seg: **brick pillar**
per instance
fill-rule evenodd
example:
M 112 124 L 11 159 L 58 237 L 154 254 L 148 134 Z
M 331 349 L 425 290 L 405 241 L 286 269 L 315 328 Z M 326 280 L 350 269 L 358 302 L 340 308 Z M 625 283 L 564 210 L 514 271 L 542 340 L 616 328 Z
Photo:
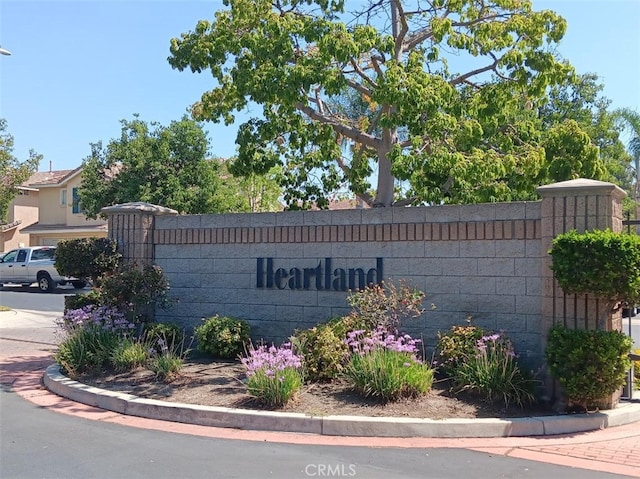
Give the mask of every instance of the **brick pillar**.
M 177 211 L 164 207 L 142 202 L 131 202 L 102 208 L 101 212 L 108 217 L 108 237 L 117 241 L 118 249 L 122 254 L 124 262 L 135 263 L 141 267 L 148 264 L 152 264 L 154 260 L 154 243 L 153 239 L 155 220 L 155 216 L 168 215 L 178 215 Z
M 545 347 L 547 331 L 552 325 L 561 324 L 569 328 L 615 330 L 621 331 L 622 327 L 621 312 L 613 314 L 605 310 L 606 306 L 604 301 L 584 295 L 566 295 L 555 281 L 551 267 L 551 256 L 545 253 L 552 247 L 552 241 L 557 235 L 574 229 L 580 232 L 609 229 L 615 232 L 622 232 L 622 199 L 627 195 L 622 189 L 611 183 L 585 179 L 577 179 L 539 187 L 537 191 L 542 198 L 542 216 L 541 220 L 542 236 L 542 276 L 543 280 L 542 301 L 542 346 Z M 555 386 L 548 379 L 546 383 L 550 395 L 555 395 Z M 607 406 L 611 406 L 619 399 L 619 395 Z

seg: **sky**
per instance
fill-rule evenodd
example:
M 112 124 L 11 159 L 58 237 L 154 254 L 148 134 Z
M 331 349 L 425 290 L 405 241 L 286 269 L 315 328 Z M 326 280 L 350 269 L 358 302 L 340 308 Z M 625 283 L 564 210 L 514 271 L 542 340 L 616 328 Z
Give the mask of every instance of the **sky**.
M 223 8 L 222 0 L 80 0 L 70 1 L 48 0 L 0 0 L 0 46 L 11 52 L 12 56 L 0 56 L 0 116 L 8 121 L 8 132 L 14 137 L 14 155 L 20 160 L 26 159 L 31 148 L 44 156 L 39 171 L 71 169 L 78 167 L 91 151 L 90 144 L 100 141 L 104 144 L 120 135 L 121 120 L 131 120 L 136 113 L 143 120 L 167 125 L 183 116 L 202 93 L 215 86 L 209 73 L 198 74 L 173 70 L 168 63 L 170 39 L 193 29 L 199 19 L 213 19 L 214 11 Z M 605 87 L 603 95 L 611 100 L 611 108 L 629 108 L 640 111 L 640 0 L 533 0 L 534 10 L 551 9 L 562 15 L 568 22 L 568 31 L 558 47 L 559 53 L 571 62 L 579 73 L 597 73 Z M 234 125 L 206 123 L 212 155 L 225 158 L 235 155 L 237 126 L 242 120 L 260 113 L 254 106 L 254 111 L 243 112 Z M 348 8 L 362 0 L 345 0 Z

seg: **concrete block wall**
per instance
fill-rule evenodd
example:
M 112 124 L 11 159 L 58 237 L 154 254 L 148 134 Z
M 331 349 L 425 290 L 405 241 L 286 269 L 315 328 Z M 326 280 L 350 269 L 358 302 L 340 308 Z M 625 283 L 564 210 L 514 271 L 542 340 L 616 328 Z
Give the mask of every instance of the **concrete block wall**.
M 563 293 L 554 280 L 548 252 L 556 235 L 571 230 L 609 229 L 622 230 L 622 199 L 626 193 L 611 183 L 579 179 L 538 187 L 541 202 L 517 202 L 474 205 L 216 215 L 179 215 L 169 208 L 141 203 L 117 205 L 101 210 L 109 217 L 109 236 L 117 241 L 126 260 L 142 264 L 152 262 L 162 267 L 171 285 L 171 295 L 179 300 L 170 310 L 156 310 L 156 320 L 176 322 L 192 330 L 205 318 L 218 314 L 242 318 L 251 323 L 253 339 L 278 343 L 288 338 L 296 329 L 306 328 L 348 312 L 346 285 L 361 279 L 404 281 L 425 292 L 425 315 L 404 325 L 406 332 L 423 337 L 428 353 L 435 347 L 438 332 L 446 332 L 454 325 L 475 324 L 489 330 L 504 330 L 513 341 L 521 358 L 533 369 L 542 368 L 547 331 L 554 323 L 576 328 L 621 330 L 620 315 L 608 313 L 596 299 Z M 544 389 L 554 396 L 556 387 L 547 376 Z
M 519 351 L 534 363 L 540 363 L 541 227 L 539 202 L 515 202 L 502 204 L 326 211 L 306 211 L 254 214 L 163 216 L 156 218 L 153 237 L 155 263 L 163 268 L 171 283 L 171 293 L 180 302 L 168 311 L 157 311 L 157 320 L 178 322 L 190 328 L 197 326 L 202 319 L 217 314 L 244 318 L 251 324 L 254 338 L 277 342 L 284 340 L 297 328 L 306 328 L 348 312 L 347 292 L 316 288 L 313 282 L 308 289 L 257 287 L 258 258 L 272 258 L 273 268 L 324 268 L 329 257 L 332 269 L 361 269 L 366 272 L 376 267 L 378 258 L 382 258 L 383 280 L 406 281 L 426 293 L 424 317 L 403 325 L 410 333 L 423 336 L 428 349 L 433 349 L 439 331 L 444 332 L 454 325 L 463 325 L 470 317 L 473 324 L 494 330 L 504 329 L 514 340 Z

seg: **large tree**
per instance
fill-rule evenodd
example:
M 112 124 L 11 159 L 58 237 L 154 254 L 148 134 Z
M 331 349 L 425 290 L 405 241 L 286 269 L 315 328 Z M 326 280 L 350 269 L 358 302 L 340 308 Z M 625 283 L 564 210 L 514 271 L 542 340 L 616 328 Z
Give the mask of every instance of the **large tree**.
M 628 149 L 630 154 L 634 161 L 636 177 L 635 192 L 635 198 L 637 201 L 640 197 L 640 113 L 628 108 L 615 110 L 614 115 L 624 129 L 626 129 L 629 134 L 629 138 Z
M 244 200 L 238 193 L 222 195 L 218 194 L 221 187 L 220 162 L 207 159 L 208 141 L 202 126 L 193 120 L 185 118 L 165 126 L 154 123 L 149 124 L 136 117 L 130 121 L 122 120 L 121 138 L 111 140 L 105 148 L 101 142 L 92 145 L 92 154 L 83 161 L 82 185 L 79 191 L 79 201 L 84 213 L 89 217 L 95 218 L 104 206 L 135 201 L 142 201 L 169 207 L 183 213 L 209 213 L 241 210 Z
M 11 203 L 18 193 L 17 187 L 27 181 L 31 175 L 37 171 L 42 155 L 37 154 L 32 150 L 29 151 L 29 157 L 22 162 L 13 154 L 14 142 L 13 136 L 7 132 L 7 120 L 0 118 L 0 224 L 7 221 L 8 210 Z
M 617 122 L 617 114 L 609 109 L 611 102 L 602 93 L 604 86 L 599 80 L 598 75 L 593 72 L 574 76 L 568 83 L 550 88 L 548 98 L 538 109 L 544 146 L 547 150 L 552 145 L 553 132 L 562 125 L 573 124 L 581 130 L 567 137 L 567 146 L 577 141 L 586 133 L 590 139 L 591 146 L 582 154 L 565 160 L 582 163 L 581 175 L 614 182 L 631 193 L 633 177 L 630 165 L 630 159 L 620 138 L 620 126 Z M 593 167 L 591 176 L 586 166 L 588 161 L 601 174 L 595 175 Z M 593 153 L 597 149 L 598 163 L 593 163 Z M 547 178 L 552 181 L 556 178 Z
M 521 182 L 523 173 L 539 172 L 545 161 L 545 149 L 535 141 L 535 109 L 548 87 L 568 81 L 573 69 L 555 57 L 552 46 L 563 37 L 567 23 L 552 11 L 534 11 L 529 0 L 374 0 L 358 11 L 345 13 L 343 0 L 227 0 L 212 22 L 200 20 L 194 30 L 171 40 L 170 64 L 179 70 L 210 71 L 217 83 L 191 108 L 195 119 L 233 123 L 235 114 L 254 102 L 262 106 L 261 114 L 240 125 L 237 140 L 240 152 L 232 170 L 236 173 L 264 172 L 276 165 L 282 165 L 281 179 L 287 203 L 297 206 L 313 203 L 326 207 L 328 195 L 343 184 L 370 205 L 508 200 L 521 196 L 522 188 L 532 190 L 532 184 Z M 366 107 L 366 113 L 353 118 L 334 106 L 336 97 L 356 94 Z

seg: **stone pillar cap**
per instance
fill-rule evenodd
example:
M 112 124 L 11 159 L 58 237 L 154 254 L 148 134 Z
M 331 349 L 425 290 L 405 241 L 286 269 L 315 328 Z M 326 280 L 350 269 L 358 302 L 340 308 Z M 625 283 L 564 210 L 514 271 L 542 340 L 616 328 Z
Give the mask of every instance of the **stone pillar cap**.
M 178 215 L 178 211 L 165 207 L 144 202 L 130 202 L 128 203 L 118 204 L 102 208 L 101 213 L 108 215 L 123 213 L 133 214 L 138 213 L 146 213 L 154 216 L 169 215 Z
M 564 181 L 538 187 L 536 190 L 539 195 L 543 197 L 548 196 L 562 196 L 568 194 L 579 194 L 583 195 L 590 194 L 610 194 L 615 197 L 623 198 L 627 195 L 625 191 L 613 183 L 583 178 L 579 178 L 572 180 Z

